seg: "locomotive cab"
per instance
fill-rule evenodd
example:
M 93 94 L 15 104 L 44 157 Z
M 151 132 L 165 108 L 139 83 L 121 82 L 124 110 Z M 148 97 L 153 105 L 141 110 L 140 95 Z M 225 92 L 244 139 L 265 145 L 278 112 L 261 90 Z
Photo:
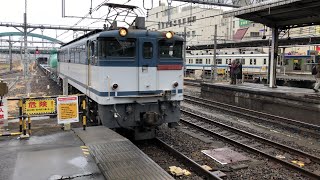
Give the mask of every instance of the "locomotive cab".
M 73 93 L 81 93 L 86 94 L 90 105 L 87 110 L 88 116 L 93 121 L 98 121 L 105 126 L 116 129 L 128 129 L 133 132 L 135 139 L 149 139 L 155 137 L 155 128 L 165 123 L 172 127 L 177 124 L 180 118 L 180 102 L 183 98 L 182 83 L 183 85 L 183 60 L 182 55 L 183 39 L 172 32 L 164 32 L 150 31 L 142 29 L 131 29 L 122 28 L 115 30 L 92 32 L 68 43 L 61 48 L 59 52 L 59 60 L 58 71 L 60 79 L 67 79 L 70 87 L 72 87 Z

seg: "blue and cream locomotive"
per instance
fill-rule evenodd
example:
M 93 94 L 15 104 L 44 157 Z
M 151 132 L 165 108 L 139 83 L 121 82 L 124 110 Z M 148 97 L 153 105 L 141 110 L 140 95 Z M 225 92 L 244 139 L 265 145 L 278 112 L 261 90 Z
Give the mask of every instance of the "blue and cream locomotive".
M 91 120 L 98 122 L 110 128 L 123 128 L 133 130 L 136 139 L 147 139 L 155 136 L 155 128 L 164 123 L 168 123 L 169 127 L 175 126 L 180 118 L 180 101 L 183 100 L 183 39 L 175 35 L 171 32 L 164 32 L 152 31 L 141 29 L 132 29 L 121 28 L 117 29 L 105 31 L 100 30 L 91 32 L 62 46 L 58 54 L 59 61 L 57 70 L 60 82 L 67 81 L 69 89 L 73 93 L 79 92 L 85 94 L 89 100 L 89 107 L 88 111 Z

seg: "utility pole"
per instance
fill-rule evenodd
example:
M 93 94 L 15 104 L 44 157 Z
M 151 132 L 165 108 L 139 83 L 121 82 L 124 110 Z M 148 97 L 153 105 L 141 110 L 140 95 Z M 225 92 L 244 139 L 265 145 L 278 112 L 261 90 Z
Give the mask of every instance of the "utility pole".
M 171 14 L 171 8 L 172 0 L 167 0 L 168 6 L 168 26 L 170 26 Z
M 183 58 L 184 62 L 183 60 L 184 66 L 184 77 L 186 77 L 186 60 L 187 62 L 186 57 L 186 49 L 187 45 L 186 47 L 187 40 L 186 37 L 187 39 L 186 32 L 187 27 L 185 26 L 184 25 L 184 30 L 183 37 L 184 41 L 183 48 Z
M 29 63 L 28 60 L 29 62 L 27 55 L 28 57 L 27 46 L 27 32 L 28 34 L 27 29 L 27 0 L 25 0 L 25 6 L 24 21 L 24 77 L 25 79 L 28 75 L 28 67 Z
M 9 68 L 11 72 L 12 69 L 12 47 L 11 36 L 9 36 L 9 59 L 10 63 Z
M 217 42 L 217 25 L 215 25 L 214 34 L 214 50 L 213 55 L 214 53 L 213 59 L 213 63 L 211 63 L 211 69 L 210 80 L 213 81 L 211 80 L 217 81 L 217 69 L 216 58 Z

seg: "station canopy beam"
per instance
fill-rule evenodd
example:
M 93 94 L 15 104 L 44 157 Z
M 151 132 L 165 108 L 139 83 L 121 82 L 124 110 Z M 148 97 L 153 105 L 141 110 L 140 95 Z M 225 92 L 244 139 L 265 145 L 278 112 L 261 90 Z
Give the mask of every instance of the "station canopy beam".
M 256 23 L 260 23 L 266 25 L 272 29 L 272 34 L 271 55 L 269 63 L 269 71 L 268 75 L 269 87 L 273 88 L 276 87 L 276 68 L 278 52 L 279 35 L 281 31 L 292 28 L 309 26 L 314 25 L 320 25 L 320 14 L 319 16 L 320 1 L 310 0 L 272 0 L 264 2 L 253 5 L 243 7 L 226 12 L 223 16 L 225 18 L 232 17 L 236 17 L 241 19 L 245 19 Z
M 217 45 L 217 49 L 231 48 L 235 48 L 254 47 L 266 47 L 270 45 L 270 41 L 268 40 L 251 40 L 249 41 L 234 42 L 226 43 L 218 43 Z M 297 45 L 320 45 L 320 36 L 315 36 L 313 37 L 305 37 L 286 39 L 288 38 L 283 39 L 279 39 L 279 47 L 287 47 Z M 205 50 L 212 49 L 214 48 L 214 44 L 208 44 L 206 45 L 201 45 L 189 46 L 188 45 L 187 50 Z
M 240 6 L 235 4 L 235 1 L 237 0 L 223 0 L 225 1 L 217 0 L 210 0 L 212 1 L 208 0 L 174 0 L 172 1 L 186 2 L 198 4 L 211 5 L 220 6 L 229 7 L 238 8 L 242 6 Z
M 100 28 L 94 27 L 84 27 L 74 26 L 56 25 L 45 25 L 31 24 L 27 24 L 27 28 L 44 29 L 48 29 L 65 30 L 82 31 L 92 31 L 96 29 L 101 29 L 101 26 Z M 0 26 L 5 27 L 23 28 L 24 28 L 24 24 L 22 23 L 18 23 L 4 22 L 0 22 Z
M 319 12 L 320 6 L 320 1 L 310 0 L 271 0 L 265 2 L 243 7 L 226 12 L 223 16 L 225 18 L 234 16 L 238 18 L 249 20 L 254 22 L 263 24 L 271 28 L 276 27 L 280 29 L 288 29 L 292 28 L 309 26 L 314 25 L 320 25 L 320 16 Z

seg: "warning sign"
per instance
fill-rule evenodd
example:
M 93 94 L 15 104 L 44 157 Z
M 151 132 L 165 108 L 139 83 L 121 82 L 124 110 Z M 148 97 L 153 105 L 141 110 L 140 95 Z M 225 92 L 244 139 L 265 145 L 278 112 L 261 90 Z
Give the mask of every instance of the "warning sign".
M 7 99 L 2 99 L 2 101 L 0 105 L 0 127 L 7 126 L 8 126 L 8 110 Z
M 25 105 L 25 114 L 29 115 L 36 114 L 46 114 L 55 113 L 56 110 L 55 105 L 55 99 L 27 99 Z
M 58 124 L 61 124 L 75 122 L 79 122 L 78 102 L 78 96 L 70 96 L 68 97 L 58 97 L 57 100 L 57 108 L 58 120 Z

